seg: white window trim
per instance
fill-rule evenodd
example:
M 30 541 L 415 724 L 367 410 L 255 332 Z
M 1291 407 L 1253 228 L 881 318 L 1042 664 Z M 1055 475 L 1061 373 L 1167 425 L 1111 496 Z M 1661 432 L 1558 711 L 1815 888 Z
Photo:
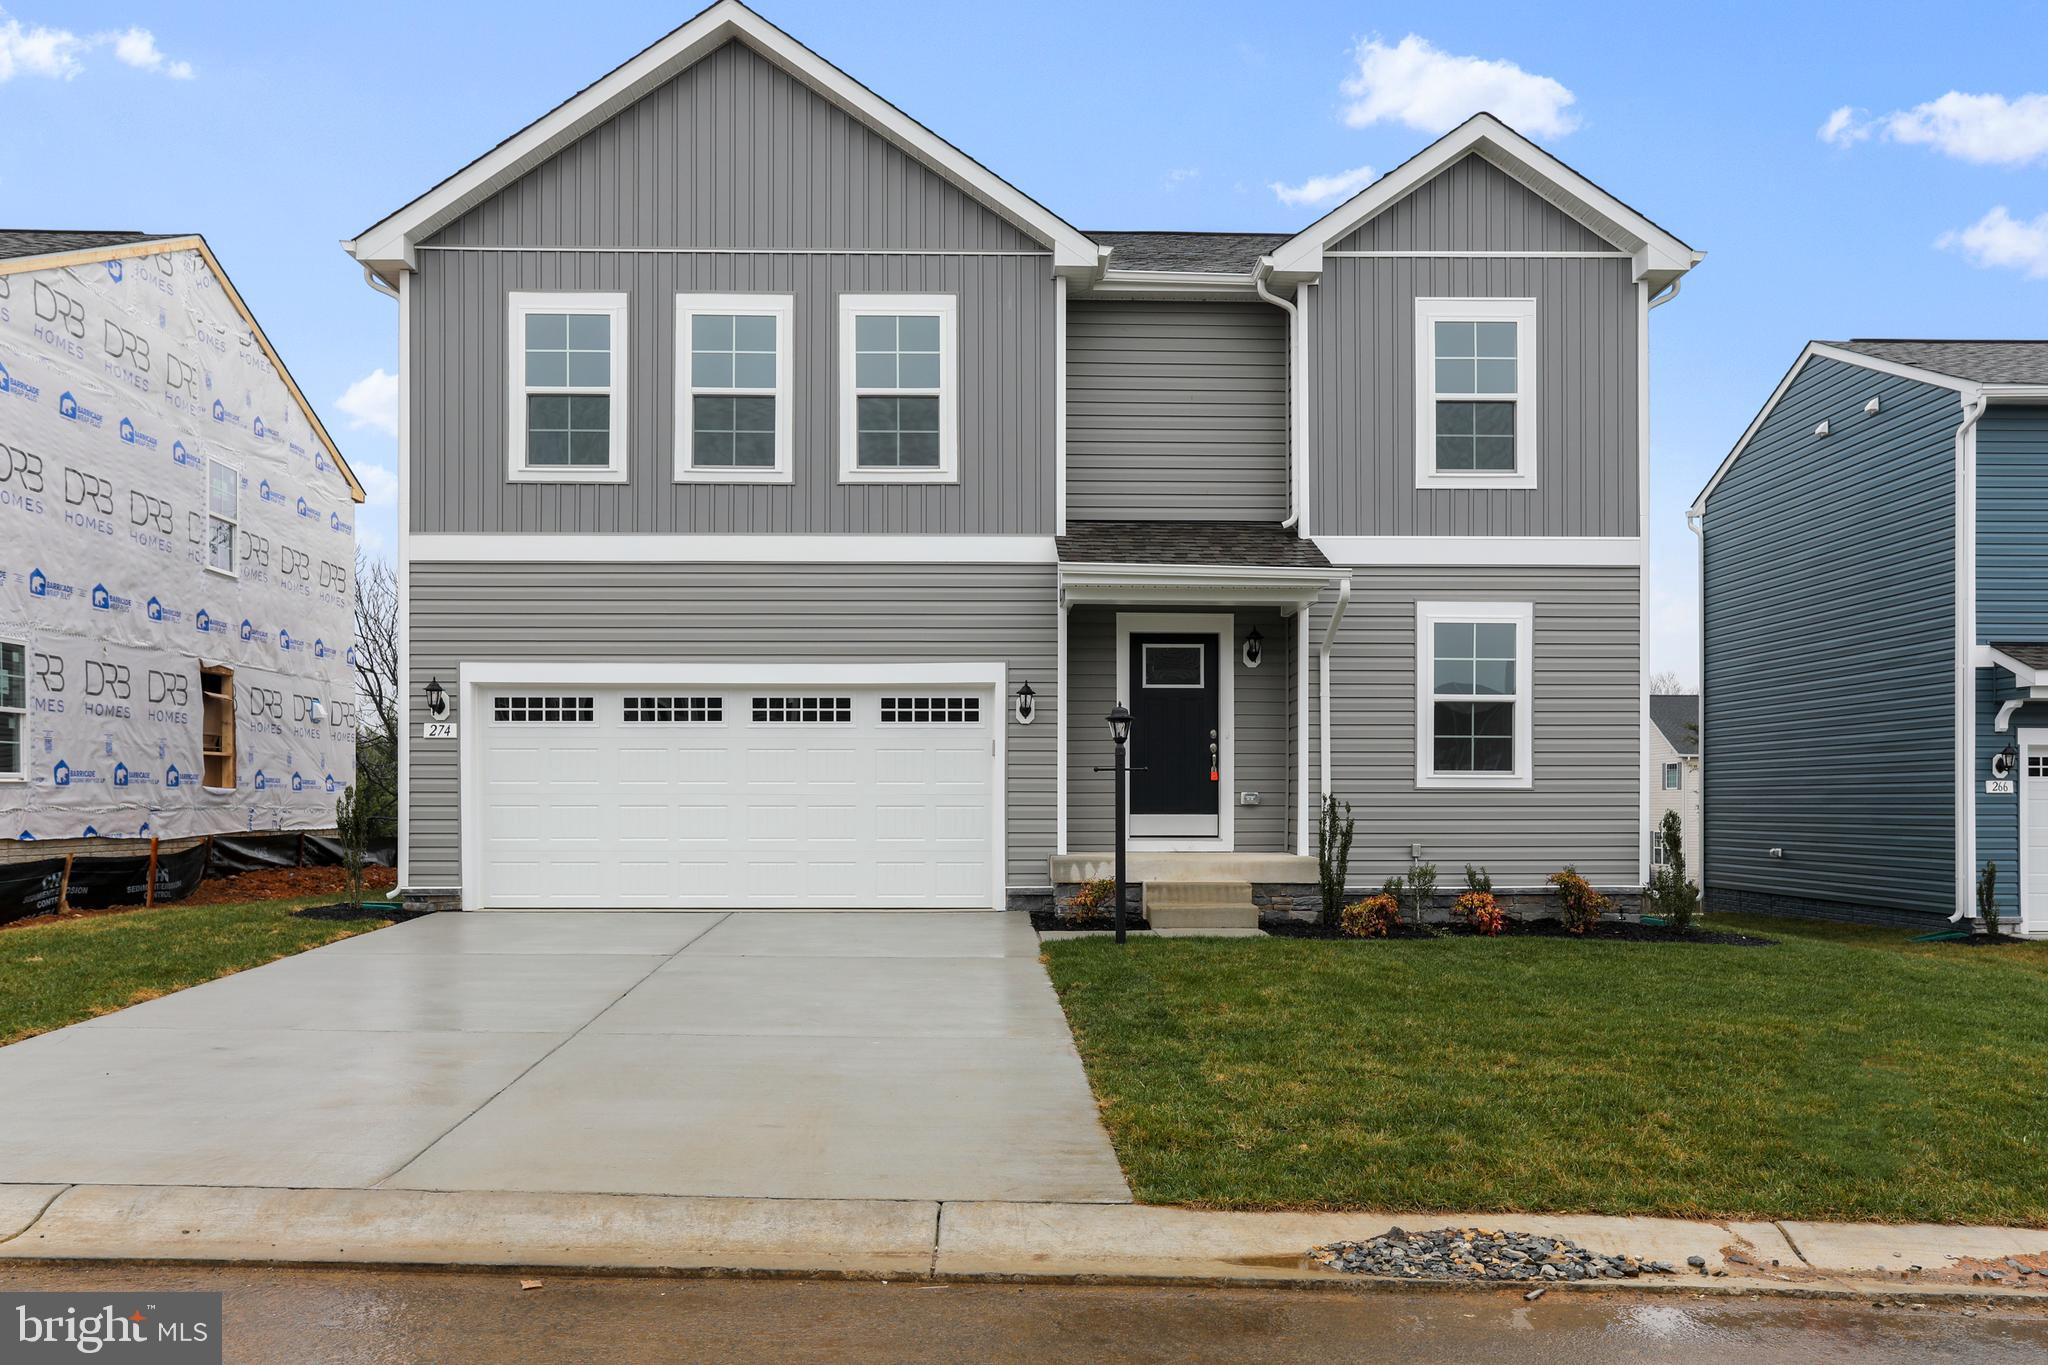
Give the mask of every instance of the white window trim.
M 1419 601 L 1416 606 L 1416 785 L 1418 789 L 1480 789 L 1529 788 L 1533 786 L 1533 603 L 1527 602 Z M 1508 623 L 1516 626 L 1516 692 L 1514 698 L 1514 768 L 1508 773 L 1437 773 L 1433 769 L 1435 680 L 1434 627 L 1441 623 Z M 1449 700 L 1474 700 L 1470 698 L 1445 698 Z
M 1533 298 L 1416 298 L 1415 303 L 1415 372 L 1416 488 L 1531 489 L 1538 487 L 1538 378 L 1536 338 L 1537 304 Z M 1517 323 L 1517 378 L 1515 436 L 1516 467 L 1513 473 L 1440 471 L 1436 466 L 1436 408 L 1434 326 L 1437 322 L 1467 322 L 1511 321 Z M 1444 401 L 1497 401 L 1505 395 L 1448 395 L 1440 395 Z
M 791 366 L 794 295 L 773 293 L 697 294 L 676 295 L 675 348 L 675 428 L 674 481 L 696 483 L 785 484 L 793 482 L 792 436 L 793 392 Z M 692 381 L 690 319 L 703 314 L 773 317 L 776 321 L 776 384 L 772 392 L 776 404 L 775 461 L 773 468 L 696 467 L 692 464 L 694 429 L 692 398 L 698 393 L 757 397 L 768 391 L 731 387 L 698 389 Z
M 22 706 L 18 708 L 0 703 L 0 714 L 17 714 L 22 718 L 18 739 L 18 767 L 14 769 L 0 769 L 0 783 L 18 783 L 26 781 L 29 758 L 29 677 L 32 660 L 30 646 L 26 638 L 12 635 L 0 634 L 0 645 L 13 644 L 22 650 Z
M 838 312 L 839 380 L 839 482 L 844 483 L 892 483 L 939 484 L 958 483 L 958 377 L 959 371 L 957 299 L 953 294 L 841 294 Z M 940 457 L 938 468 L 861 468 L 858 463 L 857 406 L 855 320 L 862 315 L 904 315 L 921 313 L 936 314 L 940 324 L 940 378 L 939 395 Z M 923 396 L 927 390 L 894 391 Z M 877 396 L 892 391 L 875 390 Z
M 203 514 L 205 518 L 205 539 L 202 545 L 203 567 L 207 572 L 230 579 L 239 579 L 241 559 L 239 540 L 240 534 L 240 497 L 243 481 L 243 472 L 239 467 L 221 458 L 209 455 L 207 459 L 207 483 Z M 221 517 L 213 511 L 212 502 L 213 468 L 217 465 L 235 474 L 236 503 L 234 517 Z M 223 570 L 212 563 L 212 522 L 217 519 L 228 522 L 231 527 L 230 546 L 231 567 Z
M 508 481 L 513 482 L 575 483 L 622 483 L 628 480 L 627 410 L 629 391 L 628 294 L 557 291 L 511 292 L 508 297 Z M 525 381 L 525 318 L 529 312 L 604 313 L 611 317 L 611 383 L 603 389 L 558 389 L 544 386 L 539 392 L 606 393 L 610 398 L 610 463 L 605 467 L 529 467 L 526 462 L 526 399 L 530 391 Z
M 1679 762 L 1667 762 L 1662 763 L 1659 789 L 1667 791 L 1683 791 L 1683 764 Z M 1675 775 L 1678 780 L 1675 784 L 1670 780 Z

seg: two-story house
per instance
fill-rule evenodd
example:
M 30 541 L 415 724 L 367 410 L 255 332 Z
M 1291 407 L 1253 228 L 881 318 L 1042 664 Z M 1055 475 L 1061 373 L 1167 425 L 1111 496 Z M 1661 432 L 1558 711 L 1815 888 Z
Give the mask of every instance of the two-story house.
M 1353 883 L 1370 886 L 1411 859 L 1486 864 L 1503 888 L 1533 888 L 1567 862 L 1608 888 L 1640 887 L 1648 863 L 1643 617 L 1647 482 L 1647 317 L 1700 255 L 1493 118 L 1479 114 L 1299 233 L 1082 232 L 740 4 L 723 0 L 347 244 L 401 314 L 401 568 L 409 723 L 402 758 L 401 884 L 412 896 L 478 906 L 998 907 L 1033 903 L 1107 866 L 1114 822 L 1107 713 L 1122 700 L 1132 713 L 1129 819 L 1137 878 L 1240 881 L 1276 901 L 1313 884 L 1317 798 L 1334 791 L 1358 812 Z
M 2048 563 L 2040 516 L 2048 497 L 2048 341 L 1859 340 L 1809 343 L 1692 506 L 1702 559 L 1703 758 L 1706 789 L 1703 887 L 1713 908 L 1941 927 L 1977 914 L 1977 884 L 1992 863 L 1999 919 L 2030 933 L 2048 931 Z

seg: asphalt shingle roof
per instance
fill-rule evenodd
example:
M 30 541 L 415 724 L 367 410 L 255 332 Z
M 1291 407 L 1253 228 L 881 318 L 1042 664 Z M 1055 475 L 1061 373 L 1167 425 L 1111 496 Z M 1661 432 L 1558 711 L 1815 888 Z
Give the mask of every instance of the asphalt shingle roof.
M 106 231 L 0 228 L 0 260 L 124 245 L 136 242 L 165 239 L 178 235 L 129 231 Z
M 1680 755 L 1694 755 L 1698 753 L 1698 724 L 1700 715 L 1699 696 L 1695 694 L 1653 694 L 1650 698 L 1650 720 Z
M 1108 267 L 1113 270 L 1250 274 L 1258 259 L 1292 239 L 1293 233 L 1271 233 L 1159 231 L 1091 231 L 1088 236 L 1101 245 L 1113 248 Z
M 1212 521 L 1070 522 L 1068 534 L 1058 538 L 1058 555 L 1061 563 L 1329 569 L 1330 563 L 1314 543 L 1273 523 Z
M 2048 340 L 1857 339 L 1824 343 L 1841 349 L 1958 378 L 1985 383 L 2048 384 Z
M 1999 642 L 1992 645 L 1993 649 L 2028 667 L 2038 669 L 2048 669 L 2048 643 L 2038 642 Z

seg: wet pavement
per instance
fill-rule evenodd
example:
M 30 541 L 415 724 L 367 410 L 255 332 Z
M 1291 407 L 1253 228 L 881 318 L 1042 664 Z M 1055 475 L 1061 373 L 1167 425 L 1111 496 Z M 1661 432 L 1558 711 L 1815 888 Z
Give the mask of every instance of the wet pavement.
M 435 1272 L 0 1265 L 0 1290 L 223 1292 L 227 1361 L 397 1365 L 403 1362 L 623 1362 L 817 1359 L 915 1361 L 1060 1359 L 1097 1361 L 1474 1360 L 1512 1351 L 1517 1362 L 1700 1361 L 1882 1362 L 1964 1358 L 1981 1362 L 2037 1360 L 2048 1354 L 2048 1312 L 1977 1305 L 1878 1310 L 1865 1303 L 1556 1291 L 1532 1305 L 1517 1293 L 1347 1292 L 543 1276 L 539 1289 L 523 1290 L 516 1275 Z

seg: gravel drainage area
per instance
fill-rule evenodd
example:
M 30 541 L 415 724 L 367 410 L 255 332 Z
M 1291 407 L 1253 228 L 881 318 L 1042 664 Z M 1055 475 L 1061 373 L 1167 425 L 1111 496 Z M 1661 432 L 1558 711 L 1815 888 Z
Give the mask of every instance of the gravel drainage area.
M 1309 1258 L 1335 1271 L 1413 1279 L 1555 1282 L 1635 1278 L 1645 1274 L 1674 1274 L 1675 1267 L 1665 1262 L 1596 1254 L 1569 1240 L 1525 1233 L 1450 1228 L 1414 1233 L 1396 1227 L 1365 1242 L 1344 1241 L 1312 1249 Z

